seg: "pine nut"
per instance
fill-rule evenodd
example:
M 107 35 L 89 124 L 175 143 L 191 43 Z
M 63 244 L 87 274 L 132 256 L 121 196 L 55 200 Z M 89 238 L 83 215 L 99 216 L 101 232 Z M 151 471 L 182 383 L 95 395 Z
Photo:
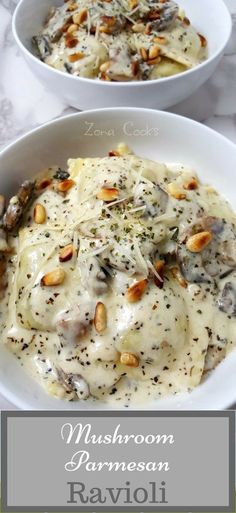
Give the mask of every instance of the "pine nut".
M 85 57 L 85 54 L 81 52 L 77 52 L 77 53 L 72 54 L 68 56 L 68 61 L 72 63 L 82 59 Z
M 56 286 L 61 285 L 64 281 L 66 275 L 64 270 L 62 268 L 58 268 L 48 273 L 42 277 L 41 282 L 41 286 Z
M 74 180 L 70 179 L 68 179 L 58 183 L 57 187 L 57 191 L 60 192 L 66 192 L 74 186 L 75 184 Z
M 59 261 L 61 262 L 65 262 L 70 261 L 73 255 L 74 249 L 72 244 L 68 244 L 60 250 L 59 257 Z
M 118 198 L 119 194 L 119 190 L 115 188 L 107 188 L 103 187 L 98 193 L 96 197 L 97 197 L 97 199 L 107 202 L 112 201 Z
M 35 205 L 34 210 L 34 219 L 35 223 L 39 224 L 43 224 L 46 220 L 46 212 L 45 208 L 41 203 L 40 205 L 39 203 Z
M 80 25 L 81 24 L 85 21 L 86 21 L 87 17 L 87 9 L 83 8 L 80 12 L 73 15 L 73 20 L 74 24 Z
M 187 240 L 186 245 L 187 248 L 190 252 L 197 253 L 201 252 L 210 243 L 212 239 L 212 233 L 208 231 L 203 231 L 192 236 Z
M 127 300 L 131 303 L 133 303 L 139 301 L 142 297 L 146 289 L 148 282 L 148 280 L 147 279 L 143 279 L 138 282 L 134 283 L 131 287 L 129 287 L 126 293 Z
M 126 352 L 122 352 L 120 356 L 120 363 L 127 366 L 136 368 L 137 367 L 139 366 L 139 360 L 137 356 L 131 353 Z
M 169 183 L 167 187 L 168 191 L 170 195 L 171 196 L 178 200 L 182 200 L 186 198 L 186 194 L 182 192 L 181 188 L 175 183 L 173 182 L 174 183 Z
M 107 325 L 107 311 L 105 306 L 102 302 L 98 302 L 96 306 L 95 313 L 94 322 L 95 328 L 98 333 L 101 333 L 106 329 Z
M 160 50 L 158 46 L 155 45 L 151 47 L 149 51 L 149 60 L 155 59 L 159 56 Z
M 193 190 L 198 188 L 198 183 L 196 179 L 194 178 L 191 179 L 184 184 L 183 187 L 186 190 Z

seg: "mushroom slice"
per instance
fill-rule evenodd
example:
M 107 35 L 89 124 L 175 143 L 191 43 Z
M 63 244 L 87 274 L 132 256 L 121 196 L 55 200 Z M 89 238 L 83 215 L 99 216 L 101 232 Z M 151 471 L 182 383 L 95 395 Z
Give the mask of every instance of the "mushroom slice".
M 147 206 L 144 212 L 144 216 L 148 216 L 153 217 L 162 215 L 165 213 L 168 201 L 168 194 L 157 184 L 153 184 L 153 186 L 141 181 L 138 185 L 135 190 L 134 197 L 134 204 L 137 206 Z
M 112 46 L 109 52 L 109 64 L 106 71 L 105 75 L 112 81 L 129 81 L 134 79 L 131 62 L 131 54 L 127 48 L 119 48 Z
M 236 237 L 235 239 L 226 241 L 222 243 L 221 250 L 221 261 L 230 267 L 236 268 Z
M 62 28 L 58 28 L 60 29 L 57 29 L 51 37 L 50 40 L 53 43 L 57 43 L 61 38 L 63 34 L 63 32 Z
M 67 392 L 74 392 L 78 397 L 78 398 L 83 400 L 88 399 L 88 398 L 90 394 L 89 386 L 85 379 L 80 375 L 78 374 L 65 373 L 60 367 L 57 371 L 58 379 Z
M 121 15 L 115 16 L 106 15 L 102 15 L 99 20 L 100 24 L 100 31 L 111 35 L 119 34 L 125 27 L 127 23 L 127 21 L 125 17 Z
M 212 276 L 224 276 L 230 273 L 234 269 L 236 268 L 236 235 L 234 226 L 230 223 L 218 218 L 209 217 L 202 220 L 204 224 L 210 226 L 211 231 L 213 234 L 213 240 L 206 249 L 203 254 L 204 266 L 208 273 Z
M 236 266 L 236 236 L 233 225 L 220 218 L 210 216 L 206 216 L 198 220 L 192 227 L 182 234 L 178 244 L 177 255 L 177 259 L 182 273 L 185 279 L 190 282 L 201 283 L 211 283 L 213 278 L 227 276 Z M 185 243 L 187 238 L 193 234 L 201 232 L 203 230 L 208 230 L 212 235 L 212 241 L 200 253 L 194 254 L 187 250 Z
M 148 17 L 150 22 L 152 20 L 152 26 L 153 30 L 158 31 L 156 32 L 165 30 L 174 22 L 178 15 L 179 8 L 176 2 L 169 0 L 171 1 L 161 2 L 162 1 L 156 2 L 149 2 L 151 9 Z M 156 12 L 156 17 L 155 15 Z
M 80 268 L 81 276 L 81 280 L 84 287 L 90 291 L 93 295 L 100 296 L 105 294 L 108 290 L 108 277 L 104 271 L 96 257 L 91 257 L 81 264 Z
M 21 186 L 16 196 L 12 197 L 10 201 L 3 220 L 4 227 L 8 232 L 12 232 L 18 225 L 25 211 L 28 207 L 32 198 L 35 187 L 35 182 L 25 181 Z
M 0 252 L 8 252 L 10 248 L 9 247 L 7 241 L 7 236 L 5 230 L 2 228 L 0 228 Z
M 7 289 L 7 285 L 6 266 L 6 260 L 5 255 L 4 255 L 0 253 L 0 299 L 3 299 L 5 292 L 6 287 Z
M 211 283 L 212 279 L 206 271 L 203 266 L 202 259 L 202 255 L 199 253 L 193 253 L 189 252 L 184 244 L 178 245 L 176 256 L 178 264 L 182 275 L 188 283 Z
M 9 251 L 9 247 L 7 241 L 7 235 L 3 227 L 3 217 L 5 210 L 5 199 L 3 195 L 0 195 L 0 252 L 7 252 Z
M 200 223 L 202 229 L 206 231 L 211 231 L 214 235 L 219 236 L 221 235 L 224 230 L 225 223 L 224 223 L 223 219 L 212 216 L 207 216 L 199 219 L 199 225 Z
M 39 35 L 41 36 L 33 36 L 32 39 L 32 43 L 33 47 L 40 58 L 42 60 L 44 60 L 51 55 L 51 47 L 50 42 L 48 37 Z
M 5 231 L 2 226 L 2 220 L 5 210 L 5 200 L 4 196 L 0 195 L 0 300 L 3 299 L 5 292 L 6 287 L 7 289 L 7 284 L 6 267 L 7 263 L 6 261 L 6 257 L 4 253 L 9 251 L 9 247 L 7 241 L 7 235 Z
M 231 282 L 227 282 L 224 287 L 222 292 L 220 296 L 217 300 L 217 303 L 219 310 L 229 315 L 236 316 L 236 289 L 233 283 Z
M 73 310 L 69 310 L 61 314 L 56 323 L 57 333 L 59 337 L 63 342 L 63 344 L 75 346 L 84 338 L 88 331 L 94 313 L 91 305 L 82 304 L 78 306 L 76 306 Z

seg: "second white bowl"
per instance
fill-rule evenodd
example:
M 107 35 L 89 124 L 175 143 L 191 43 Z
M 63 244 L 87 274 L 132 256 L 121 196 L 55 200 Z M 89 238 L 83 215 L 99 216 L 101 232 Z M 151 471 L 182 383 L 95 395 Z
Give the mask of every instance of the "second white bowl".
M 12 144 L 0 154 L 0 192 L 7 196 L 13 195 L 22 181 L 33 176 L 39 171 L 53 165 L 65 166 L 67 158 L 104 156 L 121 141 L 127 144 L 136 154 L 160 162 L 179 162 L 195 169 L 202 181 L 211 184 L 230 201 L 232 207 L 236 210 L 235 174 L 236 166 L 236 146 L 225 138 L 208 128 L 189 119 L 164 112 L 150 110 L 118 108 L 84 112 L 56 120 L 33 131 Z M 47 395 L 37 383 L 25 373 L 15 357 L 0 343 L 0 393 L 22 409 L 56 409 L 60 410 L 93 409 L 107 409 L 107 403 L 86 401 L 85 403 L 60 401 Z M 236 351 L 233 351 L 194 392 L 169 397 L 140 406 L 140 408 L 170 410 L 178 410 L 223 409 L 233 404 L 236 400 L 236 381 L 235 377 L 236 361 Z
M 186 12 L 194 27 L 207 38 L 209 45 L 209 56 L 207 60 L 198 66 L 181 74 L 166 78 L 143 82 L 115 83 L 77 77 L 54 69 L 42 62 L 32 54 L 31 40 L 32 36 L 40 32 L 47 14 L 50 7 L 61 5 L 64 0 L 20 0 L 13 17 L 13 32 L 17 43 L 32 71 L 45 86 L 69 105 L 82 110 L 105 107 L 125 106 L 144 107 L 165 109 L 185 99 L 201 86 L 214 72 L 223 54 L 231 33 L 231 18 L 223 0 L 179 0 L 179 4 Z

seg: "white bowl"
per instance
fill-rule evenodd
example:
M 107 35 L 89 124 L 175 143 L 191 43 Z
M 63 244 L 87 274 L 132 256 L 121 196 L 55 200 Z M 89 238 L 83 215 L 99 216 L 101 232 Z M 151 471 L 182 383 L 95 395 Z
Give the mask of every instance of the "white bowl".
M 189 119 L 172 114 L 152 110 L 119 108 L 91 111 L 65 117 L 47 124 L 31 132 L 12 144 L 0 154 L 0 169 L 1 193 L 8 195 L 14 193 L 22 180 L 30 177 L 45 167 L 56 164 L 64 166 L 68 157 L 104 156 L 120 142 L 124 141 L 139 155 L 158 161 L 181 162 L 195 168 L 201 179 L 215 186 L 231 203 L 236 210 L 235 174 L 236 166 L 236 146 L 214 131 Z M 84 403 L 70 403 L 49 397 L 22 369 L 13 355 L 0 344 L 0 393 L 19 407 L 25 409 L 55 409 L 68 410 L 72 409 L 107 408 L 103 403 L 92 404 L 88 401 Z M 160 400 L 145 406 L 151 409 L 210 409 L 222 409 L 236 402 L 236 350 L 207 378 L 206 382 L 191 393 Z
M 189 96 L 209 78 L 216 68 L 223 54 L 231 33 L 231 18 L 223 0 L 179 0 L 180 6 L 184 8 L 191 21 L 197 30 L 206 36 L 209 43 L 209 58 L 197 67 L 178 75 L 172 77 L 143 82 L 115 83 L 76 77 L 51 68 L 33 55 L 31 45 L 31 37 L 40 32 L 49 7 L 61 5 L 64 0 L 21 0 L 16 9 L 13 19 L 13 32 L 17 43 L 25 58 L 33 72 L 46 87 L 71 106 L 83 110 L 105 107 L 128 106 L 165 109 L 183 100 Z

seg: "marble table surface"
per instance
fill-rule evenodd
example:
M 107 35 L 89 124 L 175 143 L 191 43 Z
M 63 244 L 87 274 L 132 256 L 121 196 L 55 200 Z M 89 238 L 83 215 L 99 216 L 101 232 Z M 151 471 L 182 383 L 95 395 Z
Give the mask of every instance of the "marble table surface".
M 74 111 L 70 106 L 64 104 L 45 89 L 31 73 L 16 47 L 11 30 L 11 17 L 18 0 L 0 0 L 0 149 L 22 134 L 41 124 Z M 224 56 L 217 70 L 210 80 L 203 86 L 189 99 L 169 110 L 192 118 L 201 122 L 223 134 L 236 144 L 236 0 L 224 0 L 232 14 L 233 30 L 231 39 Z M 0 396 L 0 410 L 15 408 L 10 403 Z

